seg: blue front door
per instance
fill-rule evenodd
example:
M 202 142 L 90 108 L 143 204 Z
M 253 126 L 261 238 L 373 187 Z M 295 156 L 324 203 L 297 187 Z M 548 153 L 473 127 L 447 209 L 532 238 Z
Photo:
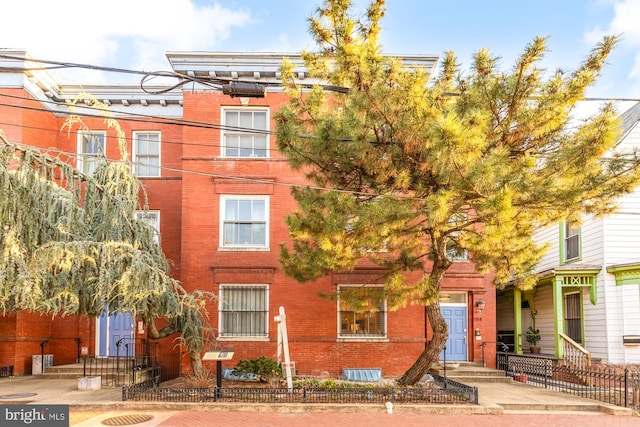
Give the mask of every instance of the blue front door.
M 108 316 L 104 311 L 99 320 L 99 342 L 98 355 L 103 356 L 129 356 L 133 354 L 133 338 L 134 334 L 133 325 L 133 319 L 129 313 L 118 313 Z
M 440 360 L 453 361 L 467 361 L 467 305 L 453 305 L 441 304 L 441 310 L 444 318 L 448 326 L 449 332 L 448 338 L 445 349 L 440 353 Z

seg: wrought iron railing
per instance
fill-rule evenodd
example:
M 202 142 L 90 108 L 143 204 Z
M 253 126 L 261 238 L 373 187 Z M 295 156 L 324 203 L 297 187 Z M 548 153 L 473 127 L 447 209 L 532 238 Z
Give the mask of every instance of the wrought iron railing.
M 588 368 L 582 369 L 558 364 L 555 360 L 543 357 L 512 355 L 514 354 L 497 353 L 497 368 L 505 371 L 508 376 L 521 378 L 525 376 L 528 384 L 624 407 L 640 410 L 640 371 L 627 366 L 593 365 Z
M 527 374 L 536 375 L 542 377 L 546 377 L 551 376 L 554 360 L 547 357 L 541 357 L 516 355 L 507 353 L 497 353 L 497 369 L 505 371 L 508 375 L 512 376 L 515 374 Z
M 157 343 L 142 339 L 137 340 L 121 340 L 116 343 L 117 349 L 116 356 L 103 357 L 97 356 L 82 356 L 83 376 L 101 376 L 103 385 L 119 386 L 142 383 L 150 380 L 157 385 L 161 382 L 176 378 L 180 375 L 180 353 L 158 354 L 157 349 Z
M 118 386 L 131 383 L 131 374 L 135 366 L 133 358 L 123 357 L 98 357 L 91 355 L 82 356 L 83 372 L 83 376 L 97 376 L 101 377 L 101 384 L 104 386 Z
M 0 367 L 0 377 L 9 377 L 13 376 L 14 372 L 14 366 L 12 365 L 7 365 L 9 366 L 4 366 Z
M 369 404 L 374 403 L 383 404 L 387 402 L 396 403 L 462 404 L 478 404 L 478 389 L 435 375 L 434 380 L 439 387 L 420 388 L 376 387 L 321 388 L 313 387 L 294 387 L 291 391 L 287 388 L 163 388 L 153 387 L 153 383 L 149 382 L 123 387 L 122 392 L 123 401 L 131 400 L 142 401 L 203 402 L 238 402 L 261 403 L 340 403 Z

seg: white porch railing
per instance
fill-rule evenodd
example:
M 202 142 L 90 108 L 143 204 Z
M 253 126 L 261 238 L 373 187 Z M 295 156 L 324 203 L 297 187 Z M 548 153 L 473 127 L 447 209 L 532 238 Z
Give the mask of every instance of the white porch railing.
M 577 369 L 584 370 L 588 370 L 591 366 L 591 354 L 584 348 L 573 340 L 568 336 L 560 332 L 560 337 L 562 338 L 564 353 L 564 362 L 566 366 Z

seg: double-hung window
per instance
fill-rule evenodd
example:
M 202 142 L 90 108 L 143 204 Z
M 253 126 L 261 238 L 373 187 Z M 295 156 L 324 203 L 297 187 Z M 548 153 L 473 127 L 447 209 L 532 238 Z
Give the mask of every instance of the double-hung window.
M 221 197 L 221 247 L 228 248 L 268 248 L 269 244 L 268 238 L 269 222 L 269 196 L 233 196 L 229 195 Z
M 344 285 L 339 287 L 338 297 L 339 317 L 339 336 L 342 338 L 382 338 L 386 337 L 387 330 L 386 325 L 386 303 L 383 292 L 383 288 L 379 286 L 364 286 Z
M 468 261 L 468 253 L 467 249 L 462 248 L 457 245 L 455 238 L 447 239 L 446 257 L 450 260 L 454 262 L 461 262 Z M 457 235 L 456 235 L 452 237 L 457 237 Z
M 160 211 L 156 210 L 147 210 L 145 211 L 136 211 L 134 215 L 135 215 L 135 219 L 140 220 L 144 222 L 150 226 L 153 230 L 153 238 L 156 244 L 160 244 Z
M 449 260 L 455 262 L 461 262 L 468 261 L 468 253 L 467 249 L 460 247 L 459 242 L 461 231 L 453 229 L 455 230 L 450 231 L 446 241 L 446 255 Z M 453 228 L 464 225 L 467 221 L 468 217 L 466 213 L 461 213 L 453 216 L 449 221 L 449 225 Z
M 580 258 L 580 228 L 578 225 L 568 222 L 564 222 L 564 234 L 563 238 L 564 248 L 564 254 L 563 252 L 565 262 L 572 261 Z
M 156 131 L 150 132 L 133 132 L 133 158 L 134 170 L 137 176 L 144 177 L 160 177 L 160 132 Z
M 223 157 L 247 158 L 263 158 L 268 157 L 269 127 L 269 109 L 226 108 L 223 111 L 222 154 Z
M 78 151 L 77 168 L 85 174 L 89 175 L 94 173 L 97 167 L 98 161 L 104 161 L 106 146 L 106 131 L 82 131 L 78 133 Z
M 220 337 L 249 337 L 260 338 L 268 336 L 268 287 L 265 285 L 221 285 L 219 298 L 219 333 Z

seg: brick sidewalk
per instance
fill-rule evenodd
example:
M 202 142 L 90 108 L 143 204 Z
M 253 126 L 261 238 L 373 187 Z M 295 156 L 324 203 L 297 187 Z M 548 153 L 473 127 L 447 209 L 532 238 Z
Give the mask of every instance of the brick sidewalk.
M 215 412 L 201 411 L 169 412 L 165 413 L 161 411 L 153 414 L 155 418 L 147 422 L 135 424 L 136 427 L 190 427 L 213 426 L 236 427 L 256 426 L 265 427 L 285 427 L 289 426 L 320 427 L 330 426 L 369 427 L 385 426 L 404 427 L 449 426 L 464 427 L 468 426 L 479 427 L 513 426 L 524 427 L 530 426 L 563 427 L 640 427 L 640 417 L 632 416 L 619 416 L 603 414 L 590 414 L 546 412 L 521 414 L 514 413 L 494 415 L 402 414 L 322 413 L 275 413 L 253 412 Z M 101 421 L 126 413 L 121 411 L 113 411 L 87 420 L 77 424 L 70 424 L 75 427 L 103 427 Z

